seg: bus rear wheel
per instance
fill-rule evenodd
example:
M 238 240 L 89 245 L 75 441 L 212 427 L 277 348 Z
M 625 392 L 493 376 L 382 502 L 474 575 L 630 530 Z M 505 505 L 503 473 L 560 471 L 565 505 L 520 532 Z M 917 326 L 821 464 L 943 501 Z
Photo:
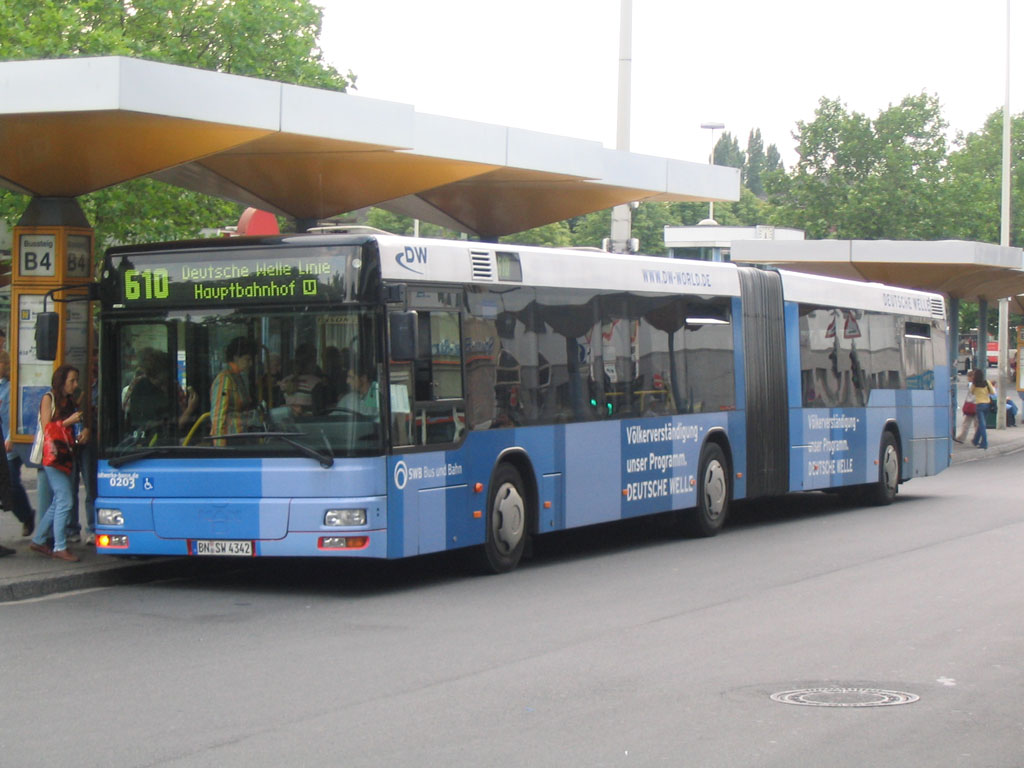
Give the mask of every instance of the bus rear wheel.
M 897 494 L 900 477 L 900 456 L 895 436 L 890 430 L 882 433 L 879 452 L 879 475 L 877 481 L 864 487 L 864 498 L 867 503 L 877 506 L 891 505 Z
M 684 535 L 698 537 L 708 537 L 716 535 L 723 526 L 728 515 L 731 496 L 730 472 L 728 462 L 721 447 L 714 443 L 707 443 L 702 450 L 699 465 L 696 490 L 697 496 L 695 508 L 679 512 L 679 528 Z
M 515 568 L 523 555 L 527 538 L 528 510 L 521 477 L 517 469 L 509 464 L 502 464 L 494 471 L 487 509 L 485 538 L 479 560 L 483 570 L 493 573 L 505 573 Z

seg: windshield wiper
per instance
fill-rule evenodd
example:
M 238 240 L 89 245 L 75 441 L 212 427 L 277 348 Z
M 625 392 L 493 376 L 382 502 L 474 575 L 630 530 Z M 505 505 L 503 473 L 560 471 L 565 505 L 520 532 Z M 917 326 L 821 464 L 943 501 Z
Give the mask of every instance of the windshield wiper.
M 261 432 L 250 432 L 210 435 L 203 438 L 205 440 L 260 438 L 278 439 L 296 448 L 306 456 L 319 462 L 324 469 L 332 467 L 334 463 L 334 457 L 330 450 L 329 444 L 325 441 L 327 452 L 323 453 L 294 439 L 296 437 L 306 437 L 305 433 L 299 432 L 276 432 L 265 431 Z
M 122 455 L 108 460 L 109 467 L 118 468 L 126 464 L 152 456 L 168 454 L 176 450 L 180 450 L 181 446 L 161 446 L 145 448 L 135 452 Z

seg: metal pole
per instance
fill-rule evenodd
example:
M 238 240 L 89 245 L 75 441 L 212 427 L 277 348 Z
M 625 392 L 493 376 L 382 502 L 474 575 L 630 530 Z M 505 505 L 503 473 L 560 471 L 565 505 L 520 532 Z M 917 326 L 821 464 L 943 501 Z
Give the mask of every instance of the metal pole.
M 715 131 L 720 129 L 724 129 L 724 123 L 718 122 L 707 122 L 701 124 L 701 129 L 709 129 L 711 132 L 711 149 L 709 155 L 709 165 L 714 165 Z M 714 220 L 714 200 L 709 200 L 709 220 Z
M 1011 43 L 1010 20 L 1010 0 L 1006 0 L 1006 60 L 1005 89 L 1003 113 L 1001 211 L 1000 244 L 1004 247 L 1010 246 L 1011 204 L 1010 186 L 1011 180 L 1011 154 L 1010 150 L 1012 119 L 1010 111 L 1010 65 Z M 997 429 L 1006 429 L 1006 398 L 1009 379 L 1008 370 L 1009 322 L 1008 298 L 1000 298 L 999 303 L 999 326 L 998 337 L 999 343 L 998 366 Z
M 631 37 L 632 0 L 621 0 L 620 11 L 620 45 L 618 75 L 617 130 L 616 149 L 628 152 L 630 143 L 631 75 Z M 629 244 L 631 236 L 631 210 L 628 204 L 613 206 L 611 225 L 611 252 L 629 252 Z

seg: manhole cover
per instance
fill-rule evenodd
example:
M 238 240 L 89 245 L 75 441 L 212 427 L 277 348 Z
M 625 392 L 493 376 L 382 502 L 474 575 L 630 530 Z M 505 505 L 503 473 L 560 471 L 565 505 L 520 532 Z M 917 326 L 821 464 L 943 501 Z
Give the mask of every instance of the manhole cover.
M 888 706 L 913 703 L 920 697 L 910 693 L 875 688 L 828 686 L 785 691 L 773 694 L 769 697 L 775 701 L 788 704 L 827 707 L 867 707 Z

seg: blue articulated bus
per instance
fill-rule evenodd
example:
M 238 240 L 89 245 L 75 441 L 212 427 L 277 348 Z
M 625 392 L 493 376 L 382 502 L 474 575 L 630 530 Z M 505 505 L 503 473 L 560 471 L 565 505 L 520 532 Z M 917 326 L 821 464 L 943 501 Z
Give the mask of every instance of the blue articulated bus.
M 829 489 L 877 504 L 891 503 L 901 482 L 941 471 L 950 461 L 950 402 L 945 303 L 941 296 L 893 287 L 726 264 L 591 252 L 363 234 L 304 234 L 117 247 L 107 252 L 101 278 L 100 461 L 98 471 L 97 536 L 99 551 L 111 555 L 405 557 L 472 546 L 484 567 L 499 572 L 516 567 L 529 536 L 644 515 L 662 515 L 693 535 L 714 535 L 725 522 L 732 500 Z

